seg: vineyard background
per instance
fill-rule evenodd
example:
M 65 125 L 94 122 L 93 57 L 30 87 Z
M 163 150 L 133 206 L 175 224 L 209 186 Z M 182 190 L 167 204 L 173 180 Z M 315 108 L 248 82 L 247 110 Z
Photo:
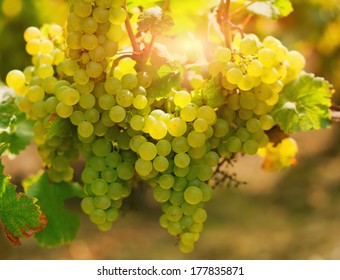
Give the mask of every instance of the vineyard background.
M 13 247 L 5 238 L 4 234 L 0 233 L 0 259 L 191 259 L 340 259 L 340 148 L 339 144 L 340 134 L 339 124 L 334 124 L 332 129 L 297 134 L 293 135 L 299 145 L 298 164 L 288 170 L 274 174 L 261 171 L 261 159 L 256 157 L 242 157 L 229 171 L 236 172 L 238 180 L 248 182 L 236 189 L 217 186 L 212 202 L 207 203 L 208 221 L 194 252 L 188 256 L 180 253 L 166 231 L 159 227 L 158 219 L 161 214 L 158 204 L 151 199 L 151 194 L 144 188 L 136 189 L 123 211 L 123 215 L 108 233 L 99 232 L 96 228 L 80 210 L 78 198 L 68 201 L 69 207 L 81 215 L 81 224 L 76 240 L 72 243 L 58 248 L 48 249 L 39 247 L 34 239 L 24 240 L 22 247 Z M 306 56 L 308 71 L 327 78 L 334 86 L 338 93 L 340 89 L 340 37 L 338 33 L 340 26 L 340 5 L 337 0 L 330 1 L 312 0 L 293 1 L 295 12 L 286 18 L 277 22 L 266 19 L 259 19 L 251 21 L 248 32 L 255 32 L 261 36 L 273 35 L 279 38 L 291 49 L 296 49 Z M 1 0 L 0 25 L 0 38 L 8 38 L 2 41 L 0 47 L 0 80 L 3 80 L 8 70 L 16 68 L 21 69 L 30 62 L 25 54 L 22 33 L 27 26 L 51 22 L 63 23 L 68 12 L 63 0 L 28 1 L 10 0 L 23 4 L 21 11 L 14 15 L 6 13 L 6 0 Z M 17 159 L 4 158 L 5 171 L 12 176 L 12 181 L 19 185 L 23 178 L 36 172 L 40 167 L 40 161 L 35 151 L 35 146 L 31 145 Z M 334 101 L 339 104 L 340 94 L 336 94 Z M 77 167 L 79 171 L 83 163 L 79 160 Z M 58 13 L 50 13 L 57 8 Z

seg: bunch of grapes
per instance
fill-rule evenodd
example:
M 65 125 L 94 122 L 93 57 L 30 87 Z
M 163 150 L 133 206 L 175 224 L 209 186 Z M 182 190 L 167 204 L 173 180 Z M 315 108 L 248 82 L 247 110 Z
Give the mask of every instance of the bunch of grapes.
M 305 62 L 303 58 L 297 51 L 288 51 L 276 38 L 268 37 L 261 42 L 255 35 L 247 35 L 242 38 L 235 36 L 231 49 L 219 47 L 215 50 L 214 59 L 208 66 L 208 74 L 198 71 L 191 75 L 189 88 L 183 80 L 181 89 L 170 89 L 164 97 L 152 98 L 149 92 L 155 76 L 146 65 L 138 65 L 138 60 L 118 58 L 117 54 L 125 48 L 119 44 L 128 32 L 124 24 L 128 16 L 123 0 L 71 0 L 66 31 L 56 25 L 46 25 L 40 30 L 31 26 L 25 31 L 26 49 L 32 57 L 32 64 L 23 71 L 13 70 L 7 75 L 7 82 L 20 96 L 20 106 L 30 119 L 35 120 L 35 140 L 42 158 L 48 170 L 50 180 L 56 182 L 73 180 L 73 170 L 69 164 L 81 154 L 87 161 L 81 175 L 84 186 L 84 196 L 80 206 L 101 231 L 109 231 L 114 221 L 118 218 L 123 199 L 130 195 L 133 177 L 137 175 L 149 183 L 155 200 L 161 204 L 163 214 L 160 218 L 160 225 L 177 238 L 180 251 L 191 252 L 203 229 L 203 225 L 207 218 L 205 203 L 212 198 L 212 188 L 208 183 L 222 158 L 230 159 L 240 153 L 254 155 L 261 148 L 267 147 L 269 140 L 267 133 L 275 124 L 271 112 L 284 86 L 301 74 Z M 66 132 L 59 136 L 60 127 L 64 127 Z

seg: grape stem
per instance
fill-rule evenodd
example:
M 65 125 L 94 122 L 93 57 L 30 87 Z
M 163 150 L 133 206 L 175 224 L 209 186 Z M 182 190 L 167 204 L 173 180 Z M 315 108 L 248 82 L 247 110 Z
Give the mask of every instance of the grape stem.
M 169 8 L 170 0 L 165 0 L 162 8 L 163 11 L 167 10 Z
M 257 0 L 253 0 L 251 1 L 247 4 L 235 10 L 231 13 L 230 12 L 230 17 L 231 19 L 243 12 L 244 10 L 256 2 L 257 2 Z
M 140 45 L 138 44 L 135 36 L 131 25 L 130 18 L 131 17 L 127 16 L 125 22 L 126 29 L 132 46 L 134 53 L 140 53 Z M 128 14 L 126 5 L 126 1 L 124 1 L 124 3 L 123 7 L 127 13 Z

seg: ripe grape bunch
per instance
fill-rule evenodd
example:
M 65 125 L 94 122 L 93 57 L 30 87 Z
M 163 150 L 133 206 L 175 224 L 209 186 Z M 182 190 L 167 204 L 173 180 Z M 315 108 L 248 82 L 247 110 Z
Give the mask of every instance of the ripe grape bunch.
M 154 199 L 161 204 L 163 215 L 159 218 L 160 225 L 176 238 L 179 249 L 183 252 L 191 252 L 203 229 L 207 216 L 205 205 L 212 197 L 212 187 L 208 183 L 222 159 L 232 159 L 238 154 L 254 155 L 260 150 L 263 154 L 270 143 L 268 132 L 277 124 L 271 114 L 283 88 L 301 74 L 305 64 L 303 56 L 296 51 L 290 51 L 271 35 L 261 40 L 254 34 L 234 34 L 230 48 L 217 46 L 211 51 L 212 57 L 207 68 L 201 67 L 187 70 L 179 84 L 158 97 L 150 94 L 158 79 L 150 62 L 141 55 L 133 53 L 128 59 L 120 55 L 131 48 L 126 39 L 131 37 L 129 19 L 124 0 L 71 0 L 66 30 L 57 25 L 45 25 L 40 29 L 30 26 L 24 33 L 27 53 L 32 56 L 32 64 L 22 71 L 14 70 L 8 73 L 6 81 L 20 97 L 20 108 L 34 122 L 34 140 L 52 182 L 73 181 L 73 170 L 70 164 L 81 155 L 87 160 L 81 175 L 84 192 L 81 207 L 100 231 L 108 231 L 118 216 L 123 200 L 131 194 L 133 178 L 137 176 L 146 181 L 152 189 Z M 285 145 L 292 150 L 296 153 L 295 142 L 291 139 Z M 290 165 L 294 155 L 289 155 L 289 160 L 284 161 L 283 165 Z M 59 127 L 64 127 L 64 133 L 59 133 Z

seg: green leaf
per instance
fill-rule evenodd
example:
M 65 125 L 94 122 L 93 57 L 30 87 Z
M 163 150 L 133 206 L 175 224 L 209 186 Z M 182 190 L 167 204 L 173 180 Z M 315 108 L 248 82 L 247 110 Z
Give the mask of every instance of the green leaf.
M 171 29 L 174 24 L 173 20 L 170 15 L 164 13 L 162 9 L 157 6 L 146 9 L 143 12 L 138 18 L 138 31 L 141 32 L 148 32 L 148 31 L 153 35 L 160 35 L 165 33 Z
M 59 117 L 55 116 L 54 118 L 51 118 L 46 136 L 45 137 L 46 139 L 50 139 L 56 136 L 62 137 L 75 136 L 75 126 L 73 126 L 69 119 L 63 119 Z
M 223 98 L 221 94 L 222 88 L 220 76 L 215 76 L 209 80 L 205 86 L 202 91 L 202 97 L 206 104 L 212 107 L 219 107 L 223 102 Z
M 283 131 L 287 133 L 325 128 L 330 125 L 330 113 L 329 109 L 331 105 L 331 98 L 333 91 L 330 84 L 322 78 L 316 77 L 313 75 L 304 73 L 298 78 L 287 85 L 284 88 L 280 94 L 280 98 L 272 113 L 273 118 L 280 126 Z
M 1 87 L 0 94 L 0 143 L 9 143 L 8 151 L 13 154 L 18 154 L 22 150 L 31 143 L 33 135 L 33 122 L 27 119 L 25 114 L 21 112 L 17 104 L 16 96 L 15 98 L 12 92 L 6 87 Z
M 152 85 L 148 88 L 148 95 L 153 98 L 158 98 L 167 96 L 172 89 L 176 90 L 180 88 L 181 78 L 181 74 L 179 70 L 174 67 L 174 68 L 169 65 L 163 65 L 159 70 L 153 79 Z
M 8 239 L 15 245 L 21 245 L 19 238 L 27 238 L 40 231 L 45 227 L 47 220 L 37 204 L 35 199 L 24 194 L 20 193 L 16 193 L 16 186 L 10 183 L 8 176 L 3 175 L 4 166 L 0 160 L 0 224 L 2 223 Z M 0 155 L 5 151 L 5 145 L 0 148 Z
M 273 19 L 277 19 L 288 16 L 292 11 L 293 13 L 293 8 L 290 0 L 264 0 L 262 1 L 258 1 L 250 5 L 247 9 L 248 12 L 258 15 Z M 250 1 L 247 2 L 250 3 Z
M 65 183 L 50 183 L 47 174 L 45 173 L 35 178 L 32 178 L 24 182 L 24 186 L 27 194 L 31 195 L 39 199 L 38 203 L 49 221 L 45 229 L 41 232 L 35 235 L 36 238 L 41 245 L 48 247 L 55 247 L 72 241 L 75 237 L 80 221 L 78 216 L 74 213 L 66 209 L 64 203 L 65 200 L 81 195 L 81 189 L 77 184 Z

